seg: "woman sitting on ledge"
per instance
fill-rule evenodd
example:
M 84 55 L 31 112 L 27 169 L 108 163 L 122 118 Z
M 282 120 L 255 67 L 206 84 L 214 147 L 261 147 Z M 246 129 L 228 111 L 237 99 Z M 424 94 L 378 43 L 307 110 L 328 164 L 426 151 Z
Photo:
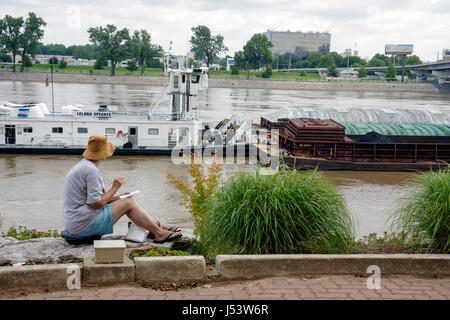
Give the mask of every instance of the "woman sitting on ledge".
M 130 197 L 120 200 L 119 196 L 114 196 L 125 182 L 124 178 L 115 178 L 111 189 L 105 192 L 103 181 L 98 168 L 103 161 L 114 154 L 114 147 L 105 136 L 94 135 L 89 138 L 88 147 L 83 154 L 84 159 L 77 163 L 67 174 L 64 187 L 64 200 L 63 217 L 65 228 L 64 235 L 81 239 L 87 237 L 98 236 L 113 233 L 113 226 L 123 215 L 127 215 L 135 224 L 149 231 L 149 237 L 154 239 L 154 242 L 159 243 L 169 242 L 181 237 L 178 227 L 169 228 L 147 214 L 139 205 L 134 198 Z

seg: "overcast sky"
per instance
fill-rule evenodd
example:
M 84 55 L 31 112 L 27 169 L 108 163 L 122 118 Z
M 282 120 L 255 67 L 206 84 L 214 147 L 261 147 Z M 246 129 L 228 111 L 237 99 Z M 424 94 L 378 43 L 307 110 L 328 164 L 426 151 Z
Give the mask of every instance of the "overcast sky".
M 343 52 L 347 48 L 357 49 L 362 57 L 370 57 L 377 53 L 384 53 L 384 44 L 414 44 L 414 50 L 423 60 L 435 61 L 438 53 L 441 58 L 442 48 L 450 48 L 450 0 L 378 0 L 374 1 L 354 0 L 297 0 L 293 1 L 279 0 L 121 0 L 88 1 L 23 0 L 0 0 L 0 15 L 25 16 L 31 11 L 44 18 L 47 23 L 43 43 L 62 43 L 67 45 L 88 43 L 87 29 L 92 26 L 105 25 L 109 23 L 132 30 L 144 28 L 150 31 L 153 41 L 162 45 L 166 51 L 171 40 L 173 40 L 173 54 L 185 54 L 191 33 L 190 28 L 201 24 L 208 26 L 214 34 L 222 34 L 230 55 L 239 50 L 254 33 L 260 33 L 267 30 L 314 31 L 329 31 L 331 35 L 331 51 Z

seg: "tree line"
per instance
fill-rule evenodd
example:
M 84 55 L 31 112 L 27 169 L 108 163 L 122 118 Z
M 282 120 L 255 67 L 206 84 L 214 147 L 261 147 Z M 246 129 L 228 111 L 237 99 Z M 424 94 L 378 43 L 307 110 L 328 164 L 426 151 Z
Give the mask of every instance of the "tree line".
M 115 75 L 115 69 L 118 63 L 127 59 L 129 70 L 135 70 L 139 67 L 143 76 L 145 67 L 161 66 L 160 62 L 154 58 L 162 57 L 164 51 L 160 45 L 152 43 L 150 34 L 146 29 L 137 30 L 132 33 L 126 28 L 118 29 L 115 25 L 109 24 L 105 26 L 92 27 L 87 30 L 91 44 L 66 46 L 62 44 L 53 44 L 45 45 L 40 42 L 44 34 L 43 27 L 47 26 L 43 19 L 30 11 L 27 18 L 6 16 L 0 20 L 0 60 L 7 50 L 13 54 L 13 71 L 16 71 L 15 61 L 18 54 L 22 56 L 21 72 L 27 63 L 31 63 L 29 56 L 33 57 L 37 54 L 65 55 L 72 56 L 76 59 L 97 59 L 94 68 L 101 69 L 109 60 L 111 67 L 111 75 Z M 302 68 L 328 68 L 329 75 L 334 76 L 338 75 L 336 68 L 341 67 L 360 67 L 360 76 L 366 76 L 365 66 L 372 67 L 395 65 L 401 65 L 401 57 L 390 58 L 385 55 L 377 53 L 368 61 L 356 56 L 345 57 L 335 52 L 301 52 L 287 53 L 274 57 L 270 49 L 273 45 L 264 34 L 254 34 L 239 51 L 235 52 L 234 56 L 235 64 L 232 68 L 232 73 L 236 74 L 241 70 L 245 70 L 249 80 L 250 70 L 259 69 L 265 70 L 262 77 L 270 77 L 273 69 Z M 205 62 L 208 67 L 218 60 L 222 66 L 226 66 L 226 59 L 220 59 L 219 54 L 228 52 L 228 48 L 224 44 L 224 38 L 221 34 L 213 35 L 209 27 L 201 25 L 191 28 L 192 34 L 190 41 L 191 50 L 196 60 Z M 414 55 L 406 58 L 405 64 L 418 64 L 422 61 L 418 56 Z M 24 49 L 19 53 L 19 47 Z

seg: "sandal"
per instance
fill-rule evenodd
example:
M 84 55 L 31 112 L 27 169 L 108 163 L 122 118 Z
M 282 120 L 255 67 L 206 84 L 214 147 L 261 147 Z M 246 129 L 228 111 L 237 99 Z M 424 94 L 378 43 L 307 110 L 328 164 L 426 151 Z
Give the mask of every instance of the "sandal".
M 178 235 L 174 237 L 170 237 L 176 233 L 174 232 L 171 233 L 166 237 L 167 238 L 161 241 L 155 240 L 152 242 L 159 244 L 161 244 L 167 242 L 171 242 L 181 237 L 182 235 L 181 233 Z
M 166 230 L 168 231 L 175 232 L 179 232 L 181 231 L 180 227 L 176 226 L 177 227 L 171 227 Z

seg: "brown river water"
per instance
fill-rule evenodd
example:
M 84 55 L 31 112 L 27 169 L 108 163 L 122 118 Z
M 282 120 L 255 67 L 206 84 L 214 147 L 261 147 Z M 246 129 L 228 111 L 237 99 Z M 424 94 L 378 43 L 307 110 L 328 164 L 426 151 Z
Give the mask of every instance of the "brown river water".
M 253 120 L 282 107 L 355 107 L 363 109 L 377 108 L 434 109 L 450 113 L 450 95 L 428 95 L 412 93 L 352 92 L 318 91 L 312 92 L 304 91 L 229 89 L 212 88 L 196 97 L 200 118 L 206 121 L 219 121 L 232 112 L 238 112 Z M 76 156 L 36 155 L 0 155 L 0 212 L 3 222 L 2 232 L 12 225 L 21 225 L 40 230 L 56 229 L 62 231 L 62 192 L 65 174 L 81 158 Z M 179 205 L 178 192 L 165 182 L 168 171 L 177 176 L 187 178 L 187 166 L 174 164 L 169 157 L 112 157 L 102 165 L 101 170 L 106 186 L 110 185 L 115 177 L 123 177 L 129 182 L 123 187 L 123 191 L 141 190 L 136 199 L 148 212 L 165 223 L 192 230 L 193 223 L 186 209 Z M 344 197 L 356 221 L 356 232 L 358 237 L 374 232 L 381 234 L 387 230 L 387 219 L 395 210 L 400 200 L 412 188 L 407 182 L 415 173 L 395 172 L 367 172 L 331 171 L 324 174 L 333 182 Z M 93 110 L 98 104 L 107 104 L 120 111 L 146 112 L 148 107 L 159 99 L 164 88 L 140 86 L 55 83 L 55 111 L 67 104 L 81 104 Z M 16 103 L 43 102 L 51 109 L 51 97 L 49 88 L 45 88 L 44 83 L 0 81 L 0 99 Z M 114 228 L 114 234 L 125 234 L 127 221 L 124 217 Z M 225 173 L 249 168 L 225 167 Z M 161 106 L 167 105 L 167 99 L 163 98 Z

